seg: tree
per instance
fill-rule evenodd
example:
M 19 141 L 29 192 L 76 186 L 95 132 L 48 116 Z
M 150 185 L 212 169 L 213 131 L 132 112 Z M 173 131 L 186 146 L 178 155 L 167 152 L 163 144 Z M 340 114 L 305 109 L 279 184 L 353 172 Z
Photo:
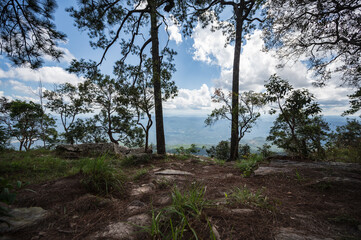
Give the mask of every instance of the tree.
M 11 137 L 15 137 L 20 144 L 19 147 L 19 152 L 24 148 L 26 151 L 29 150 L 36 140 L 40 139 L 42 134 L 42 130 L 40 124 L 40 119 L 44 118 L 44 123 L 50 128 L 55 126 L 55 121 L 49 116 L 43 117 L 44 113 L 40 105 L 32 102 L 31 101 L 28 103 L 24 101 L 16 100 L 10 102 L 3 98 L 1 104 L 1 116 L 0 121 L 6 126 Z
M 183 13 L 177 13 L 180 15 L 180 19 L 186 18 L 186 16 L 190 14 L 185 13 L 188 9 L 192 9 L 195 11 L 189 16 L 191 16 L 185 29 L 186 33 L 190 34 L 193 28 L 193 23 L 198 20 L 202 23 L 204 28 L 208 24 L 213 22 L 215 17 L 218 19 L 226 6 L 230 6 L 233 11 L 233 15 L 226 21 L 220 24 L 219 26 L 228 37 L 229 42 L 225 44 L 235 41 L 234 50 L 232 86 L 232 105 L 231 136 L 231 154 L 230 159 L 235 161 L 238 157 L 238 131 L 239 121 L 238 117 L 239 91 L 239 79 L 240 59 L 242 43 L 245 35 L 254 29 L 257 26 L 252 22 L 257 21 L 262 21 L 261 19 L 253 17 L 258 9 L 260 8 L 265 1 L 263 0 L 247 0 L 235 1 L 213 0 L 192 0 L 190 1 L 179 1 L 180 5 L 179 9 L 183 9 Z
M 117 76 L 125 74 L 124 78 L 128 79 L 129 82 L 127 90 L 131 105 L 135 108 L 137 119 L 137 124 L 141 126 L 145 134 L 145 152 L 148 152 L 149 138 L 149 131 L 153 124 L 152 115 L 152 111 L 154 108 L 154 100 L 152 76 L 152 63 L 151 59 L 146 59 L 142 68 L 139 70 L 138 66 L 131 66 L 125 67 L 118 64 L 115 70 Z M 174 64 L 172 64 L 173 58 L 173 52 L 167 52 L 167 57 L 168 61 L 162 61 L 161 68 L 161 78 L 162 100 L 166 101 L 170 98 L 174 98 L 177 93 L 177 88 L 175 85 L 174 81 L 171 81 L 172 74 L 175 70 Z M 142 120 L 146 114 L 147 120 L 145 124 Z M 135 84 L 131 84 L 132 81 Z
M 124 1 L 114 0 L 107 1 L 103 0 L 95 1 L 86 0 L 84 1 L 79 1 L 80 9 L 69 8 L 68 10 L 75 19 L 76 25 L 81 29 L 85 29 L 89 30 L 89 37 L 97 40 L 91 43 L 92 47 L 105 49 L 99 64 L 102 63 L 109 49 L 119 40 L 123 57 L 120 61 L 125 61 L 129 54 L 139 56 L 140 58 L 140 67 L 143 60 L 143 52 L 150 42 L 152 45 L 151 49 L 152 61 L 152 75 L 153 81 L 155 113 L 156 122 L 157 150 L 158 154 L 165 154 L 165 144 L 163 120 L 160 68 L 162 59 L 159 54 L 159 43 L 158 34 L 159 28 L 162 23 L 167 26 L 165 15 L 160 12 L 164 5 L 164 12 L 168 12 L 174 7 L 174 0 L 167 0 L 163 1 L 157 0 L 149 0 L 145 1 L 141 0 Z M 135 43 L 141 42 L 141 48 Z M 149 38 L 146 38 L 147 32 L 149 32 Z
M 318 104 L 314 100 L 314 96 L 306 89 L 300 89 L 294 90 L 292 86 L 286 81 L 275 75 L 271 75 L 269 82 L 265 85 L 267 92 L 266 98 L 268 102 L 276 104 L 276 107 L 271 109 L 269 113 L 274 114 L 279 110 L 279 114 L 274 123 L 267 140 L 272 142 L 279 147 L 284 149 L 292 154 L 296 154 L 302 157 L 309 157 L 315 153 L 320 157 L 324 157 L 324 151 L 322 147 L 322 142 L 326 140 L 327 132 L 329 129 L 328 125 L 319 114 L 322 111 Z
M 267 18 L 264 25 L 264 30 L 265 38 L 267 42 L 266 47 L 269 49 L 276 48 L 279 57 L 286 60 L 303 58 L 306 55 L 308 66 L 320 77 L 317 82 L 319 85 L 323 85 L 330 77 L 332 73 L 342 73 L 342 79 L 344 83 L 360 87 L 361 67 L 361 33 L 360 29 L 361 9 L 360 0 L 273 0 L 267 2 L 265 9 Z M 334 67 L 330 65 L 337 62 Z
M 237 134 L 237 147 L 240 141 L 244 136 L 255 124 L 257 120 L 260 116 L 260 112 L 261 108 L 265 106 L 265 98 L 264 94 L 256 93 L 252 91 L 244 92 L 239 96 L 239 101 L 237 114 L 240 118 L 242 120 L 238 122 L 238 127 L 239 131 Z M 234 111 L 233 106 L 230 101 L 233 95 L 231 91 L 227 96 L 221 89 L 216 89 L 214 94 L 212 97 L 212 101 L 216 103 L 221 103 L 222 107 L 213 110 L 212 112 L 205 121 L 205 124 L 209 126 L 214 124 L 217 121 L 221 119 L 226 119 L 232 121 L 233 118 L 231 117 Z M 231 155 L 229 159 L 233 160 Z M 238 154 L 238 146 L 237 148 L 237 156 Z
M 354 114 L 360 110 L 361 108 L 361 88 L 360 88 L 353 94 L 348 96 L 350 99 L 349 103 L 350 105 L 350 109 L 345 111 L 342 115 L 344 116 L 347 115 Z M 361 115 L 360 116 L 361 118 Z
M 53 14 L 57 6 L 55 0 L 24 0 L 20 1 L 16 0 L 4 0 L 0 2 L 0 53 L 7 55 L 11 62 L 12 62 L 16 65 L 22 65 L 29 64 L 33 68 L 38 68 L 43 64 L 42 56 L 46 55 L 58 60 L 62 57 L 63 53 L 57 46 L 59 41 L 65 41 L 66 35 L 56 30 L 55 24 L 53 22 Z
M 99 126 L 97 120 L 93 118 L 89 118 L 84 120 L 79 118 L 78 118 L 69 130 L 69 135 L 71 135 L 75 142 L 78 143 L 102 143 L 107 142 L 107 138 L 106 140 L 107 135 L 102 126 Z
M 131 108 L 128 87 L 129 83 L 125 75 L 119 74 L 117 80 L 107 75 L 100 74 L 100 71 L 95 68 L 96 62 L 89 63 L 82 61 L 78 61 L 74 60 L 68 70 L 86 78 L 85 82 L 79 85 L 79 90 L 82 94 L 83 98 L 95 109 L 99 109 L 99 113 L 95 114 L 94 121 L 100 123 L 102 129 L 107 134 L 110 141 L 116 144 L 123 143 L 127 145 L 142 145 L 142 137 L 141 129 L 137 128 L 135 120 L 133 119 L 134 115 L 133 109 Z M 127 68 L 123 66 L 119 71 L 123 71 Z
M 45 106 L 54 112 L 60 115 L 60 119 L 64 130 L 65 141 L 71 144 L 74 144 L 74 140 L 70 134 L 69 135 L 69 130 L 73 125 L 77 115 L 85 113 L 91 112 L 91 110 L 87 104 L 89 100 L 84 98 L 84 94 L 80 91 L 79 91 L 78 87 L 68 83 L 58 85 L 53 92 L 48 90 L 44 91 L 44 96 L 48 101 Z

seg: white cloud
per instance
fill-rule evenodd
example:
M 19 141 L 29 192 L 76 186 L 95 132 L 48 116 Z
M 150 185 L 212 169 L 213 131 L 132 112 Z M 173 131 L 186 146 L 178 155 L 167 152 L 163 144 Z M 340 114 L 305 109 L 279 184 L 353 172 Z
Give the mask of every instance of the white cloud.
M 280 62 L 275 56 L 275 51 L 266 52 L 262 51 L 263 47 L 262 32 L 256 29 L 253 34 L 247 36 L 247 41 L 242 47 L 242 53 L 240 59 L 240 91 L 252 90 L 255 91 L 264 91 L 264 84 L 269 78 L 274 73 L 287 80 L 296 88 L 307 88 L 313 93 L 324 109 L 324 114 L 340 114 L 348 108 L 348 100 L 347 96 L 354 90 L 344 87 L 340 87 L 337 76 L 333 76 L 326 87 L 318 88 L 312 86 L 313 78 L 312 72 L 308 71 L 306 66 L 300 62 L 289 62 L 283 69 L 278 69 L 277 66 Z M 213 80 L 216 88 L 231 89 L 233 70 L 233 55 L 234 47 L 229 45 L 224 49 L 224 44 L 226 40 L 221 31 L 212 32 L 209 27 L 204 29 L 198 24 L 192 36 L 194 40 L 194 59 L 205 62 L 209 64 L 220 66 L 221 70 L 219 78 Z M 330 101 L 335 99 L 339 100 L 331 105 Z
M 215 104 L 211 100 L 211 96 L 215 90 L 213 88 L 209 88 L 205 83 L 198 89 L 179 89 L 178 96 L 173 99 L 171 99 L 164 103 L 164 108 L 166 112 L 174 113 L 176 112 L 185 114 L 186 113 L 188 114 L 196 112 L 198 114 L 210 114 L 211 110 L 215 108 Z
M 60 50 L 64 52 L 64 53 L 63 57 L 59 59 L 60 62 L 69 63 L 74 59 L 75 59 L 74 55 L 66 48 L 62 47 L 56 47 L 57 50 Z M 43 56 L 44 60 L 49 61 L 54 61 L 54 60 L 51 56 L 47 55 L 45 55 Z
M 61 84 L 67 82 L 74 84 L 76 84 L 83 81 L 83 79 L 78 77 L 74 74 L 69 73 L 62 68 L 58 67 L 43 67 L 37 70 L 33 70 L 29 68 L 23 67 L 18 67 L 14 68 L 10 68 L 8 71 L 0 70 L 0 79 L 6 79 L 10 78 L 25 81 L 31 81 L 36 82 L 40 80 L 44 83 L 48 83 Z
M 182 36 L 180 32 L 180 26 L 177 20 L 171 14 L 170 16 L 167 20 L 168 28 L 169 34 L 170 32 L 170 40 L 174 40 L 176 43 L 177 44 L 181 43 L 183 40 L 182 41 Z

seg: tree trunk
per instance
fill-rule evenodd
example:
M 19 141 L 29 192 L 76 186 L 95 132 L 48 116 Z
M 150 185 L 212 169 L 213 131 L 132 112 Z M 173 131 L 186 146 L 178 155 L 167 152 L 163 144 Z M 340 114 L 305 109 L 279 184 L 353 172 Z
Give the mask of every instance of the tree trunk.
M 239 77 L 240 59 L 242 40 L 242 34 L 243 28 L 242 17 L 241 17 L 243 9 L 235 9 L 236 21 L 236 38 L 234 52 L 233 74 L 232 83 L 232 119 L 231 134 L 231 138 L 230 161 L 235 161 L 238 157 L 238 131 L 239 125 L 238 127 L 239 118 L 238 114 L 239 104 Z
M 150 7 L 151 27 L 152 53 L 153 75 L 154 92 L 155 114 L 156 128 L 157 150 L 157 154 L 166 154 L 165 143 L 164 130 L 163 121 L 162 100 L 161 89 L 160 68 L 159 45 L 158 33 L 157 18 L 156 7 L 157 9 L 157 0 L 148 0 L 148 6 Z

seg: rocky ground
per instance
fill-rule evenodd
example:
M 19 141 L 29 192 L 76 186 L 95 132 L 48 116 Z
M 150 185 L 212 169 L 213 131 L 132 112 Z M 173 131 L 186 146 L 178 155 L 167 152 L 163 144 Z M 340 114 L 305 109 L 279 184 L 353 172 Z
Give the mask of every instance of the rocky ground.
M 193 157 L 187 160 L 162 161 L 158 160 L 140 167 L 148 169 L 148 173 L 139 180 L 126 183 L 126 194 L 116 197 L 105 198 L 89 194 L 81 183 L 81 174 L 41 184 L 28 186 L 18 193 L 16 202 L 12 207 L 21 208 L 12 212 L 20 221 L 10 229 L 1 224 L 0 231 L 3 235 L 0 239 L 148 239 L 146 235 L 139 226 L 149 225 L 152 209 L 161 209 L 171 204 L 171 192 L 175 185 L 182 190 L 196 183 L 205 187 L 206 191 L 205 197 L 212 203 L 204 211 L 213 226 L 216 239 L 263 239 L 292 240 L 307 239 L 311 240 L 324 239 L 361 239 L 361 166 L 357 164 L 314 162 L 303 162 L 292 160 L 273 159 L 269 163 L 261 165 L 251 177 L 247 178 L 242 177 L 239 170 L 231 163 L 219 165 L 205 158 Z M 262 191 L 262 196 L 266 196 L 270 207 L 259 206 L 252 204 L 229 204 L 227 197 L 237 187 L 246 187 L 253 192 Z M 125 173 L 131 176 L 139 169 L 127 169 Z M 200 232 L 200 238 L 206 239 L 207 235 Z

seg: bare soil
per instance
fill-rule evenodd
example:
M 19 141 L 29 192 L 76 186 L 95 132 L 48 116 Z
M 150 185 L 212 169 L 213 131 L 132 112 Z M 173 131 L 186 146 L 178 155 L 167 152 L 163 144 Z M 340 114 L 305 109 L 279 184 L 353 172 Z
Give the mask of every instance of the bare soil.
M 175 183 L 180 189 L 187 189 L 192 183 L 197 182 L 206 187 L 206 198 L 210 200 L 215 204 L 205 210 L 205 214 L 218 231 L 221 239 L 277 239 L 277 234 L 284 228 L 292 229 L 305 235 L 321 239 L 329 238 L 334 239 L 361 239 L 361 170 L 360 165 L 340 165 L 303 162 L 287 166 L 288 171 L 259 175 L 254 175 L 248 178 L 242 177 L 240 171 L 234 167 L 234 163 L 227 163 L 222 166 L 203 158 L 195 157 L 191 159 L 168 161 L 155 160 L 151 164 L 140 166 L 149 170 L 147 174 L 139 180 L 126 183 L 126 191 L 122 197 L 99 197 L 88 192 L 81 182 L 81 174 L 41 184 L 28 186 L 24 189 L 18 192 L 17 200 L 13 207 L 22 207 L 39 206 L 51 212 L 48 218 L 34 226 L 7 234 L 11 239 L 91 239 L 97 232 L 102 231 L 112 223 L 123 221 L 134 215 L 142 213 L 150 213 L 152 209 L 160 209 L 170 204 L 170 198 L 172 187 Z M 254 192 L 263 188 L 263 194 L 267 196 L 273 207 L 269 208 L 238 204 L 225 204 L 225 193 L 231 193 L 234 188 L 246 186 Z M 190 172 L 194 175 L 161 176 L 154 173 L 161 169 L 172 169 Z M 150 186 L 152 190 L 134 195 L 130 194 L 135 189 L 142 186 Z M 277 167 L 288 163 L 278 159 L 274 159 L 270 163 L 261 166 Z M 208 240 L 209 229 L 199 227 L 200 237 Z M 231 209 L 253 209 L 248 213 L 238 213 Z M 125 170 L 128 176 L 132 176 L 139 168 Z M 146 239 L 146 235 L 140 234 L 137 239 Z

